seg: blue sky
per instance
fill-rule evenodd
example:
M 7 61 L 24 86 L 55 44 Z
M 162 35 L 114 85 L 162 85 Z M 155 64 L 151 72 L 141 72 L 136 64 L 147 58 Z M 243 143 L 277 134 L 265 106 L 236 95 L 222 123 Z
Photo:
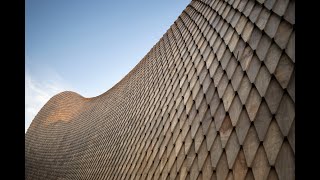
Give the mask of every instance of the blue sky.
M 26 92 L 25 117 L 25 131 L 28 128 L 33 118 L 44 104 L 54 95 L 60 92 L 67 90 L 75 91 L 85 97 L 92 97 L 97 96 L 105 92 L 123 78 L 142 58 L 162 36 L 178 17 L 191 0 L 123 0 L 119 1 L 103 0 L 26 0 L 25 48 L 26 72 L 25 88 Z

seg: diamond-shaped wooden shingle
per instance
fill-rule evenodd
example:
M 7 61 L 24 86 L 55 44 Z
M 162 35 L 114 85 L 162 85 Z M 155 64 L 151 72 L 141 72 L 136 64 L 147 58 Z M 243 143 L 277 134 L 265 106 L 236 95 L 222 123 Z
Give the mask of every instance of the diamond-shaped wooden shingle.
M 196 134 L 194 139 L 195 145 L 195 152 L 197 153 L 204 139 L 204 135 L 202 133 L 201 127 L 199 127 Z
M 225 70 L 228 64 L 228 62 L 229 62 L 232 55 L 230 51 L 229 50 L 228 48 L 226 51 L 225 49 L 225 52 L 220 62 L 221 62 L 221 67 Z
M 249 0 L 246 5 L 243 11 L 243 13 L 247 18 L 249 16 L 254 6 L 255 2 L 256 1 L 250 0 Z
M 293 101 L 290 98 L 286 93 L 282 98 L 281 102 L 275 117 L 277 121 L 283 135 L 286 136 L 287 136 L 291 127 L 293 121 L 295 117 L 295 109 Z
M 250 63 L 253 56 L 253 50 L 249 47 L 251 46 L 246 46 L 246 48 L 245 48 L 241 58 L 240 59 L 240 64 L 244 72 L 245 71 L 246 71 Z
M 232 102 L 235 95 L 235 93 L 233 89 L 231 84 L 228 84 L 228 85 L 222 98 L 225 110 L 228 111 L 230 107 Z
M 255 128 L 252 126 L 250 127 L 243 145 L 243 149 L 245 156 L 247 164 L 248 167 L 252 167 L 252 163 L 254 159 L 256 153 L 259 146 L 259 142 L 260 142 L 257 135 Z
M 278 64 L 279 60 L 281 56 L 282 51 L 278 46 L 277 44 L 273 43 L 272 44 L 269 49 L 265 59 L 264 62 L 264 63 L 268 69 L 271 74 L 273 74 Z
M 256 22 L 256 23 L 260 30 L 263 30 L 266 25 L 267 22 L 269 18 L 271 13 L 270 12 L 267 8 L 263 8 L 261 11 L 257 21 Z
M 208 150 L 211 148 L 212 144 L 214 141 L 216 137 L 217 133 L 217 131 L 215 127 L 215 123 L 212 121 L 209 127 L 208 133 L 206 134 L 206 138 L 207 146 Z
M 227 157 L 228 165 L 229 169 L 232 169 L 233 166 L 236 158 L 238 154 L 240 147 L 237 137 L 236 133 L 237 132 L 233 131 L 232 132 L 225 148 Z
M 281 21 L 281 22 L 275 35 L 274 40 L 277 43 L 281 49 L 285 49 L 289 40 L 291 33 L 293 30 L 293 28 L 291 24 L 286 21 Z
M 245 42 L 248 42 L 249 39 L 253 30 L 254 26 L 254 24 L 250 21 L 248 21 L 245 26 L 243 31 L 242 32 L 242 37 Z
M 258 3 L 256 3 L 251 12 L 249 16 L 250 21 L 254 23 L 255 23 L 255 22 L 257 19 L 262 9 L 262 5 L 261 5 Z
M 253 173 L 251 169 L 249 169 L 246 175 L 245 179 L 248 180 L 255 180 Z
M 241 34 L 248 20 L 244 15 L 242 15 L 239 20 L 236 26 L 235 27 L 236 32 L 239 34 Z
M 280 84 L 283 89 L 287 88 L 289 82 L 291 78 L 292 73 L 294 69 L 294 65 L 287 55 L 283 54 L 274 73 L 276 78 Z
M 256 49 L 260 40 L 262 36 L 262 32 L 256 27 L 254 27 L 250 37 L 248 41 L 248 42 L 250 46 L 253 50 L 257 50 Z
M 264 30 L 267 35 L 271 38 L 273 38 L 274 37 L 276 33 L 281 20 L 279 16 L 275 14 L 272 13 L 270 16 L 268 21 L 266 25 Z
M 271 168 L 269 172 L 268 179 L 273 180 L 279 180 L 278 176 L 275 170 L 276 169 Z
M 220 129 L 219 130 L 221 141 L 222 146 L 224 149 L 226 145 L 233 129 L 233 127 L 229 116 L 227 115 L 223 121 Z
M 295 179 L 295 160 L 294 155 L 290 146 L 288 143 L 289 142 L 284 142 L 276 160 L 275 167 L 277 173 L 279 177 L 279 179 Z
M 265 58 L 269 48 L 272 42 L 271 37 L 270 39 L 267 35 L 263 35 L 257 47 L 256 53 L 257 55 L 261 62 L 262 61 L 265 59 Z
M 239 40 L 239 35 L 235 32 L 234 32 L 228 45 L 229 48 L 231 52 L 233 52 Z
M 197 160 L 198 162 L 198 158 L 196 157 L 195 156 L 195 160 L 194 160 L 192 165 L 190 169 L 190 179 L 197 179 L 197 178 L 199 174 L 199 170 Z
M 255 119 L 254 121 L 254 125 L 257 130 L 257 133 L 260 141 L 263 141 L 267 132 L 270 122 L 272 118 L 272 114 L 271 114 L 269 109 L 266 103 L 263 101 L 260 106 Z
M 220 104 L 221 103 L 222 103 L 219 97 L 217 92 L 216 91 L 214 95 L 213 95 L 212 99 L 209 104 L 210 108 L 211 117 L 212 116 L 214 116 Z
M 217 70 L 216 69 L 216 73 L 215 73 L 213 78 L 215 87 L 218 87 L 218 85 L 224 73 L 223 74 L 223 69 L 219 66 Z
M 275 163 L 276 158 L 281 147 L 283 140 L 283 136 L 275 120 L 273 120 L 270 125 L 267 133 L 263 142 L 263 145 L 265 149 L 268 159 L 270 165 L 274 165 Z
M 238 65 L 233 75 L 231 80 L 231 84 L 233 88 L 235 91 L 238 90 L 241 80 L 244 74 L 242 70 L 240 65 Z
M 243 77 L 238 90 L 238 94 L 242 104 L 246 104 L 245 103 L 249 94 L 251 90 L 252 85 L 249 79 L 245 74 L 244 77 Z
M 211 158 L 212 167 L 216 168 L 217 166 L 217 164 L 220 158 L 223 151 L 220 138 L 219 135 L 215 138 L 215 140 L 210 150 L 210 154 Z M 226 163 L 227 165 L 227 162 Z
M 284 15 L 284 19 L 291 23 L 291 24 L 295 24 L 295 0 L 291 0 L 289 3 L 288 7 Z
M 233 99 L 231 106 L 230 105 L 229 113 L 232 125 L 235 126 L 236 126 L 237 123 L 241 112 L 242 110 L 242 105 L 240 100 L 238 96 L 235 96 Z
M 204 114 L 203 118 L 201 120 L 202 125 L 201 127 L 203 135 L 206 135 L 207 134 L 210 127 L 211 122 L 213 122 L 212 115 L 211 117 L 210 109 L 207 109 L 205 113 Z
M 263 147 L 261 145 L 257 150 L 255 158 L 252 164 L 252 168 L 253 174 L 256 180 L 265 180 L 269 174 L 270 166 L 267 159 L 266 154 Z
M 239 118 L 238 122 L 236 126 L 236 131 L 238 139 L 240 144 L 243 145 L 243 143 L 247 135 L 248 131 L 250 127 L 250 120 L 247 114 L 246 110 L 242 110 L 242 111 Z
M 286 10 L 289 3 L 289 0 L 277 0 L 275 4 L 272 9 L 274 12 L 280 16 L 283 16 Z
M 210 179 L 212 175 L 213 171 L 211 164 L 210 156 L 207 156 L 207 157 L 204 164 L 202 168 L 202 173 L 203 179 Z
M 271 79 L 271 76 L 269 72 L 265 66 L 262 66 L 259 71 L 257 76 L 255 80 L 255 85 L 261 97 L 262 95 L 262 98 L 265 94 L 268 87 L 269 83 Z
M 245 157 L 242 149 L 240 149 L 240 150 L 235 161 L 233 168 L 234 179 L 236 180 L 240 180 L 245 179 L 247 172 L 248 169 Z
M 291 147 L 294 153 L 295 153 L 295 119 L 292 123 L 290 131 L 288 136 L 288 140 Z
M 236 59 L 234 58 L 236 57 L 232 57 L 229 62 L 226 68 L 226 72 L 229 80 L 230 78 L 231 80 L 233 73 L 234 75 L 235 70 L 237 67 L 238 63 Z
M 266 102 L 272 114 L 275 114 L 278 109 L 278 107 L 280 103 L 283 93 L 283 90 L 277 81 L 278 80 L 272 79 L 267 90 L 265 97 Z
M 257 75 L 261 66 L 261 62 L 256 55 L 254 55 L 246 72 L 247 75 L 251 83 L 253 83 L 254 82 Z
M 226 114 L 223 106 L 223 102 L 222 104 L 221 102 L 214 116 L 214 120 L 217 131 L 219 130 L 224 119 Z
M 202 169 L 206 159 L 207 159 L 208 152 L 207 148 L 206 143 L 204 140 L 200 147 L 199 151 L 197 152 L 198 156 L 198 166 L 200 172 L 201 170 Z
M 277 0 L 265 0 L 264 5 L 267 9 L 271 10 L 273 6 L 276 1 Z
M 286 48 L 285 51 L 292 61 L 295 62 L 295 31 L 293 31 L 293 33 L 291 35 Z
M 246 107 L 246 109 L 248 113 L 248 115 L 251 121 L 253 121 L 255 119 L 257 111 L 258 111 L 261 101 L 261 97 L 256 89 L 257 88 L 252 88 L 248 98 L 245 105 Z
M 222 155 L 220 159 L 218 164 L 217 165 L 216 172 L 217 170 L 217 180 L 225 180 L 228 174 L 229 170 L 227 162 L 226 154 L 224 153 L 222 153 Z

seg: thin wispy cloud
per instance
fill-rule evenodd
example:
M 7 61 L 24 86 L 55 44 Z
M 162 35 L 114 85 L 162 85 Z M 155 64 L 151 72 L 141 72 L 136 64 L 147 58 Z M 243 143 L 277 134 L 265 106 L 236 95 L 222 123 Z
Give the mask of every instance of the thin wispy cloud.
M 25 132 L 26 132 L 32 121 L 39 111 L 45 104 L 49 99 L 60 92 L 73 90 L 73 88 L 68 84 L 57 74 L 53 75 L 51 81 L 45 81 L 47 82 L 40 81 L 36 79 L 27 71 L 26 70 L 25 81 Z

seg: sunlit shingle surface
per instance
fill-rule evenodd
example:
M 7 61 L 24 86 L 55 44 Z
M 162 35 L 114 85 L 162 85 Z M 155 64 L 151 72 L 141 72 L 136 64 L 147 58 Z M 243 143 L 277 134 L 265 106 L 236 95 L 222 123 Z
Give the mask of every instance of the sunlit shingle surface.
M 40 111 L 33 121 L 26 134 L 25 142 L 26 146 L 26 179 L 192 179 L 295 179 L 295 72 L 294 45 L 295 36 L 294 19 L 294 0 L 255 1 L 251 0 L 192 0 L 170 28 L 150 51 L 128 75 L 107 92 L 97 97 L 86 99 L 73 92 L 63 92 L 53 97 Z

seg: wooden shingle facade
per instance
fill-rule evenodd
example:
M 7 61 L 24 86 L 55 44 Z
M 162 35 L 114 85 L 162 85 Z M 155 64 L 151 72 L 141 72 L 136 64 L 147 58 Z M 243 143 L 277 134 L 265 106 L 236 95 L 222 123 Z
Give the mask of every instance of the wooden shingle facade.
M 295 178 L 295 0 L 192 0 L 174 23 L 163 36 L 136 66 L 119 83 L 103 94 L 93 98 L 85 98 L 73 92 L 63 92 L 50 99 L 35 117 L 26 134 L 25 141 L 25 179 L 185 179 L 196 180 L 255 179 L 259 180 L 270 179 L 290 180 Z

